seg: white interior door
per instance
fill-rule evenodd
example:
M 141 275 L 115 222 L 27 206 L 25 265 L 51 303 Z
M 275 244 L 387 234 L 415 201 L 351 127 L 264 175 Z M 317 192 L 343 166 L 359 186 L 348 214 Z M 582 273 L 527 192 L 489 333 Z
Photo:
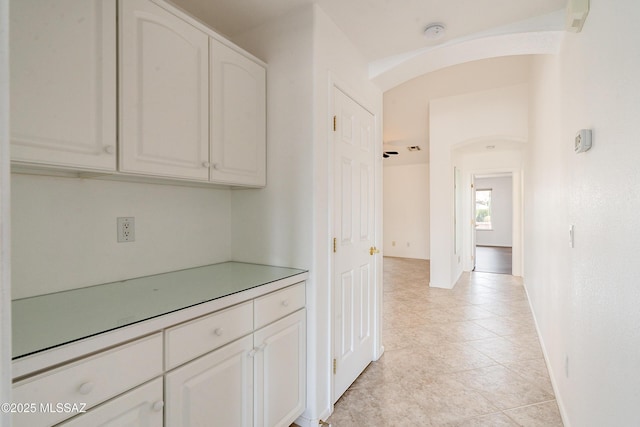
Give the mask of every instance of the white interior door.
M 476 265 L 476 219 L 476 204 L 475 181 L 475 175 L 471 175 L 471 180 L 471 236 L 471 271 L 475 271 Z
M 334 265 L 333 283 L 334 323 L 334 403 L 340 397 L 373 359 L 374 350 L 373 327 L 375 281 L 375 243 L 374 178 L 375 152 L 374 116 L 338 89 L 334 88 L 335 127 L 334 136 Z

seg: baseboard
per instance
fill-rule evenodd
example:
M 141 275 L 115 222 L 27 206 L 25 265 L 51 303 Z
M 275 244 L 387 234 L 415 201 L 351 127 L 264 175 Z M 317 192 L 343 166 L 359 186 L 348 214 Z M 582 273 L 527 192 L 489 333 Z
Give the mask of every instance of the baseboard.
M 312 419 L 302 415 L 295 420 L 295 424 L 300 427 L 320 427 L 320 420 L 326 421 L 332 413 L 332 408 L 329 408 L 321 414 L 319 419 Z
M 316 419 L 315 423 L 314 420 L 307 418 L 303 416 L 301 416 L 294 421 L 295 425 L 301 427 L 318 427 L 319 423 Z
M 531 303 L 531 300 L 528 293 L 527 286 L 523 284 L 527 298 L 527 300 L 534 322 L 539 341 L 550 378 L 562 421 L 565 427 L 572 427 L 567 413 L 555 379 L 555 374 L 552 369 L 546 347 L 544 343 L 535 312 Z

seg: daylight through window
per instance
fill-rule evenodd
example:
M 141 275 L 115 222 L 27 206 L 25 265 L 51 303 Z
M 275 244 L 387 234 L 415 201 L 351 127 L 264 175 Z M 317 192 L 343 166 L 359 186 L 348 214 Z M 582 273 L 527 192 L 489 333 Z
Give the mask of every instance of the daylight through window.
M 476 209 L 475 213 L 476 225 L 476 230 L 492 230 L 491 215 L 491 201 L 492 189 L 477 189 L 476 192 Z

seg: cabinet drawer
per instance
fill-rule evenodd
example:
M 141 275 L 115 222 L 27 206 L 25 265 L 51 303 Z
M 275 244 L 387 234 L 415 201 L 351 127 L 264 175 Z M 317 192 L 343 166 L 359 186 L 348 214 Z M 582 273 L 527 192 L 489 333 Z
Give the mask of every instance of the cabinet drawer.
M 171 369 L 199 356 L 252 332 L 253 326 L 253 302 L 250 301 L 212 314 L 169 329 L 165 332 L 166 346 L 166 369 Z
M 13 402 L 18 403 L 33 403 L 40 404 L 52 403 L 55 408 L 56 403 L 75 404 L 86 404 L 85 409 L 95 405 L 136 386 L 154 377 L 162 374 L 162 335 L 160 333 L 98 354 L 24 380 L 14 384 L 13 391 Z M 20 413 L 13 416 L 13 427 L 27 426 L 29 427 L 50 425 L 75 415 L 78 412 L 58 412 L 38 410 L 34 413 Z
M 305 306 L 305 283 L 303 282 L 291 286 L 256 299 L 254 304 L 255 330 L 285 316 Z
M 56 427 L 112 427 L 126 425 L 130 426 L 163 427 L 163 378 L 158 378 L 148 383 L 94 408 L 87 413 L 73 418 Z

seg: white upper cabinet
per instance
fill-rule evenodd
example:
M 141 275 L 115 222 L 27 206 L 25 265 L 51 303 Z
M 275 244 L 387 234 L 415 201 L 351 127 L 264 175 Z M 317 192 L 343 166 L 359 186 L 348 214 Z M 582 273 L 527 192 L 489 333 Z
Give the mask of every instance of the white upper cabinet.
M 161 7 L 148 0 L 120 0 L 120 7 L 120 158 L 120 172 L 208 181 L 209 177 L 209 136 L 208 35 Z
M 211 123 L 211 181 L 248 186 L 264 186 L 266 182 L 266 70 L 260 65 L 212 38 L 210 42 Z
M 11 4 L 11 126 L 12 160 L 20 165 L 61 168 L 80 171 L 105 171 L 139 180 L 134 176 L 146 176 L 240 186 L 264 187 L 266 183 L 266 70 L 262 63 L 220 39 L 215 33 L 169 4 L 155 0 L 14 0 Z
M 22 163 L 51 165 L 84 170 L 116 170 L 116 0 L 18 0 L 10 4 L 11 106 L 11 124 L 12 160 Z

